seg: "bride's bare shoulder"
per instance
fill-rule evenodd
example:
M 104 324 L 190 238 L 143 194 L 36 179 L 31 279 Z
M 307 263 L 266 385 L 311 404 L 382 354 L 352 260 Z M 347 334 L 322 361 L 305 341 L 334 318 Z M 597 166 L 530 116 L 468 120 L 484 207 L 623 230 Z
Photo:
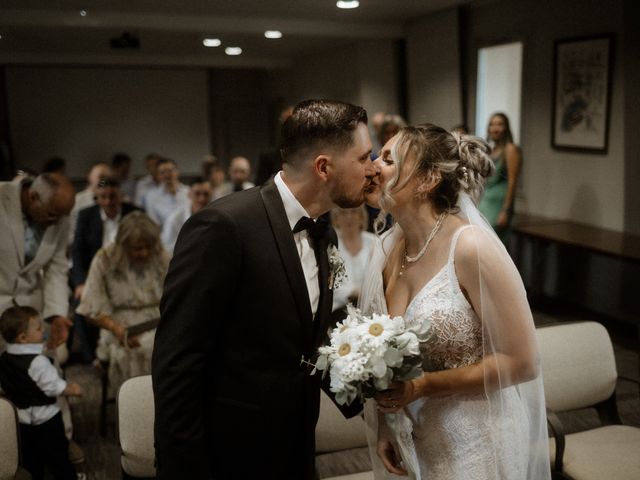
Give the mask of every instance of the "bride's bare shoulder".
M 455 247 L 454 256 L 454 260 L 456 271 L 461 280 L 466 277 L 471 278 L 477 275 L 480 256 L 484 260 L 493 257 L 498 247 L 495 242 L 490 233 L 478 226 L 474 225 L 470 225 L 460 231 Z

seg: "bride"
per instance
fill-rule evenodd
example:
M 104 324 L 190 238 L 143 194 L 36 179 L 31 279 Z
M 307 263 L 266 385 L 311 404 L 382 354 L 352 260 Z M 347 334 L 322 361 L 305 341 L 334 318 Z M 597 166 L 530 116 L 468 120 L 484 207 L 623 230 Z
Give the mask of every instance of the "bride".
M 389 414 L 399 414 L 410 420 L 412 448 L 417 459 L 416 476 L 424 480 L 447 479 L 522 479 L 537 480 L 550 478 L 546 423 L 542 382 L 533 321 L 521 279 L 503 245 L 476 208 L 474 201 L 493 168 L 486 144 L 480 138 L 452 133 L 433 125 L 422 125 L 403 129 L 385 145 L 377 161 L 380 172 L 378 183 L 369 195 L 368 203 L 382 208 L 380 219 L 391 213 L 397 224 L 380 238 L 365 278 L 360 304 L 363 314 L 380 313 L 403 316 L 409 327 L 429 322 L 429 339 L 421 345 L 423 375 L 410 381 L 395 383 L 367 404 L 365 417 L 371 432 L 375 478 L 392 478 L 396 475 L 407 475 L 407 459 L 402 460 L 397 440 L 388 425 Z

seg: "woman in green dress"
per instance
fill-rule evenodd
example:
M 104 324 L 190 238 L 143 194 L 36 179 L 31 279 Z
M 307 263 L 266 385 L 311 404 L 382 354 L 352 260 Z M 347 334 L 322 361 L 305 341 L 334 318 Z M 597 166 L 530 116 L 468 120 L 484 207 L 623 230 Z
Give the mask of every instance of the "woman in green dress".
M 488 179 L 485 185 L 484 194 L 479 205 L 479 209 L 504 243 L 507 242 L 514 210 L 515 193 L 522 159 L 520 149 L 514 144 L 508 118 L 504 113 L 497 112 L 493 114 L 490 118 L 487 130 L 487 139 L 493 145 L 491 155 L 496 167 L 494 175 Z

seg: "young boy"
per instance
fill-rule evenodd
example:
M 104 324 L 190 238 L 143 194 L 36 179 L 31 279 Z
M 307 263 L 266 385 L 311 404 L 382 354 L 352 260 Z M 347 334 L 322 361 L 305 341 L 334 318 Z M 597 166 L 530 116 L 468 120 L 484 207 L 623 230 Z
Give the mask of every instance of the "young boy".
M 68 455 L 68 441 L 65 435 L 60 409 L 57 405 L 57 397 L 61 395 L 72 396 L 82 396 L 82 389 L 78 384 L 68 383 L 60 377 L 51 360 L 43 355 L 43 326 L 39 313 L 34 309 L 25 305 L 8 308 L 0 317 L 0 332 L 7 343 L 7 350 L 0 357 L 0 388 L 4 393 L 17 407 L 20 426 L 20 437 L 22 449 L 23 466 L 31 473 L 33 480 L 43 479 L 45 466 L 50 470 L 56 480 L 76 480 L 76 474 Z

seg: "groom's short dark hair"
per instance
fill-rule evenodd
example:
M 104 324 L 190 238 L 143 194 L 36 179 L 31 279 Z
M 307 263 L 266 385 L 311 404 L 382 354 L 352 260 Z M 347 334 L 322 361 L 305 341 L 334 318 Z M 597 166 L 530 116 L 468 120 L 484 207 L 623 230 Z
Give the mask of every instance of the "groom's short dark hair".
M 352 105 L 345 102 L 329 100 L 317 100 L 313 99 L 300 102 L 294 109 L 291 115 L 282 126 L 280 151 L 283 162 L 293 165 L 299 164 L 307 155 L 318 149 L 329 147 L 345 148 L 351 145 L 353 141 L 353 132 L 357 127 L 359 123 L 367 124 L 367 112 L 361 107 Z

